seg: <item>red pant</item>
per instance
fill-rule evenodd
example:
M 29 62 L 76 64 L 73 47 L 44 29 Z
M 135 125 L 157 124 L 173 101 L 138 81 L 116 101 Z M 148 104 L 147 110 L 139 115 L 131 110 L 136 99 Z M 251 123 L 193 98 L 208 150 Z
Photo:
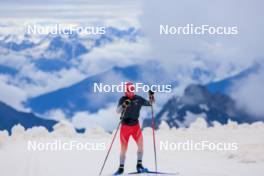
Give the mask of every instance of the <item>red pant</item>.
M 139 123 L 137 125 L 131 126 L 125 125 L 123 124 L 121 125 L 120 136 L 121 149 L 120 156 L 120 164 L 123 164 L 124 166 L 126 155 L 126 153 L 130 136 L 132 136 L 135 141 L 136 141 L 138 148 L 137 154 L 138 160 L 142 160 L 143 154 L 143 138 L 141 130 Z
M 135 141 L 138 145 L 142 145 L 141 144 L 139 144 L 143 142 L 143 138 L 141 130 L 139 123 L 137 125 L 131 126 L 126 125 L 122 124 L 121 127 L 120 134 L 120 138 L 121 148 L 125 148 L 125 149 L 127 148 L 130 136 L 132 136 Z

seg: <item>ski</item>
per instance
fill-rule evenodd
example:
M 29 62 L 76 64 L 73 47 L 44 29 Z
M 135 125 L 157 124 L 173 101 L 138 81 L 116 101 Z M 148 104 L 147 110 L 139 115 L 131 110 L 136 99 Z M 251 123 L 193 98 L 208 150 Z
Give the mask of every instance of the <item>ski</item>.
M 143 174 L 147 174 L 158 175 L 156 174 L 161 175 L 178 175 L 178 173 L 171 173 L 159 172 L 151 171 L 147 171 L 145 172 L 133 172 L 126 174 L 129 175 L 134 175 L 138 174 L 138 175 Z

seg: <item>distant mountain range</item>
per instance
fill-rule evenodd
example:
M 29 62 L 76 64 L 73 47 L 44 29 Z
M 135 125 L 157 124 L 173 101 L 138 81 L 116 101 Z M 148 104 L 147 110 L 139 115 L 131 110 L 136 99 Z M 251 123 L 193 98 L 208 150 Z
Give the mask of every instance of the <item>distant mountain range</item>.
M 177 80 L 167 80 L 164 72 L 156 61 L 150 61 L 139 65 L 132 65 L 124 67 L 114 67 L 107 71 L 92 76 L 88 76 L 81 81 L 66 87 L 31 98 L 24 102 L 24 105 L 35 113 L 40 114 L 44 114 L 50 110 L 59 109 L 64 111 L 69 119 L 78 111 L 87 111 L 90 113 L 94 113 L 106 107 L 111 103 L 116 103 L 121 94 L 117 93 L 93 93 L 93 83 L 101 83 L 108 84 L 119 83 L 122 81 L 142 82 L 148 84 L 152 84 L 171 83 L 175 88 L 178 84 Z M 106 29 L 106 34 L 91 38 L 81 37 L 75 34 L 67 36 L 54 36 L 48 35 L 42 38 L 36 38 L 26 35 L 20 40 L 14 36 L 10 35 L 0 37 L 0 58 L 17 57 L 21 56 L 27 60 L 29 64 L 33 64 L 36 69 L 45 72 L 51 73 L 60 71 L 62 69 L 69 69 L 76 66 L 77 58 L 92 51 L 93 49 L 110 43 L 118 39 L 135 42 L 140 34 L 139 30 L 134 28 L 130 28 L 123 30 L 110 27 Z M 187 126 L 193 120 L 193 116 L 201 115 L 205 117 L 209 125 L 215 120 L 225 124 L 228 119 L 234 120 L 240 123 L 254 121 L 254 117 L 249 116 L 248 114 L 237 109 L 234 100 L 227 94 L 233 82 L 246 76 L 256 71 L 259 67 L 256 65 L 233 76 L 215 82 L 211 82 L 205 85 L 192 84 L 185 89 L 184 95 L 180 97 L 171 97 L 164 105 L 161 110 L 157 115 L 157 126 L 162 120 L 166 120 L 171 127 L 178 126 Z M 14 124 L 20 123 L 27 128 L 37 125 L 42 125 L 51 130 L 52 125 L 57 122 L 43 119 L 31 113 L 26 113 L 20 112 L 5 104 L 0 102 L 0 130 L 5 129 L 10 130 Z M 13 84 L 19 84 L 19 81 L 30 84 L 38 84 L 25 75 L 19 75 L 20 69 L 12 65 L 0 62 L 0 74 L 7 75 L 17 81 Z M 193 80 L 201 84 L 203 77 L 208 77 L 213 80 L 214 76 L 212 71 L 206 67 L 195 67 L 185 74 Z M 150 126 L 149 118 L 144 121 L 144 126 Z
M 214 120 L 223 124 L 226 124 L 230 119 L 239 123 L 251 123 L 260 119 L 251 115 L 241 109 L 237 109 L 236 103 L 229 95 L 230 90 L 234 82 L 237 81 L 257 72 L 260 67 L 259 64 L 256 64 L 251 67 L 233 76 L 224 79 L 219 81 L 209 83 L 204 85 L 194 84 L 187 86 L 182 96 L 174 96 L 167 101 L 162 108 L 156 115 L 156 127 L 158 127 L 162 120 L 166 121 L 170 127 L 177 127 L 184 126 L 186 127 L 199 116 L 204 117 L 210 127 L 213 123 Z M 145 119 L 142 126 L 146 127 L 151 126 L 151 119 Z
M 145 75 L 151 73 L 160 73 L 162 76 L 162 70 L 153 63 L 152 65 L 136 65 L 125 67 L 114 67 L 110 70 L 91 77 L 89 77 L 78 83 L 37 97 L 30 98 L 25 104 L 28 107 L 32 109 L 32 111 L 42 114 L 53 109 L 62 109 L 70 118 L 73 114 L 79 111 L 88 111 L 92 113 L 104 108 L 110 103 L 116 103 L 121 94 L 115 93 L 93 93 L 93 83 L 109 83 L 113 84 L 113 82 L 119 83 L 122 81 L 132 81 L 149 83 L 153 80 L 145 80 Z M 216 82 L 212 82 L 205 85 L 192 85 L 186 88 L 185 92 L 183 97 L 172 97 L 163 107 L 161 111 L 157 115 L 158 121 L 169 118 L 171 120 L 168 121 L 171 126 L 177 126 L 184 125 L 185 116 L 189 113 L 198 114 L 206 114 L 209 123 L 215 120 L 225 124 L 229 118 L 230 119 L 240 122 L 250 122 L 251 118 L 249 115 L 237 109 L 234 100 L 228 95 L 228 91 L 232 85 L 233 82 L 255 72 L 258 68 L 256 65 L 233 76 Z M 162 77 L 155 76 L 154 80 L 157 84 L 162 82 Z M 198 73 L 192 75 L 199 79 L 200 71 Z M 186 102 L 187 99 L 193 101 L 193 104 Z M 172 83 L 174 87 L 178 85 L 176 81 Z M 115 80 L 111 79 L 107 80 L 112 77 L 115 77 Z M 207 112 L 205 108 L 211 109 Z M 177 116 L 178 119 L 174 118 Z
M 118 67 L 116 66 L 111 69 L 107 71 L 94 76 L 89 77 L 74 85 L 67 87 L 48 93 L 35 97 L 29 99 L 25 102 L 25 106 L 31 108 L 33 112 L 36 112 L 42 114 L 50 110 L 55 109 L 62 109 L 67 115 L 71 116 L 75 113 L 79 111 L 88 111 L 92 113 L 96 112 L 101 109 L 107 107 L 108 104 L 117 102 L 122 93 L 114 93 L 94 92 L 93 87 L 95 83 L 112 84 L 116 83 L 117 84 L 127 81 L 142 82 L 147 84 L 154 80 L 148 80 L 144 78 L 144 74 L 151 72 L 157 72 L 158 67 L 154 66 L 148 67 L 145 65 L 133 65 L 126 67 Z M 163 81 L 158 79 L 157 79 L 155 83 Z M 163 70 L 159 70 L 160 72 Z
M 90 52 L 94 49 L 110 43 L 117 39 L 121 39 L 133 42 L 137 40 L 137 36 L 141 33 L 136 29 L 132 27 L 127 29 L 119 29 L 111 27 L 108 27 L 105 34 L 94 37 L 82 37 L 76 34 L 66 35 L 68 36 L 57 35 L 53 35 L 41 36 L 33 37 L 26 34 L 21 37 L 10 35 L 5 36 L 1 36 L 0 45 L 0 57 L 9 57 L 9 54 L 19 57 L 26 57 L 29 62 L 34 64 L 37 69 L 46 72 L 52 72 L 59 71 L 62 69 L 68 69 L 75 66 L 72 60 L 82 55 Z M 16 69 L 7 65 L 0 65 L 0 73 L 5 73 L 16 74 L 19 70 Z
M 189 85 L 185 90 L 183 96 L 174 96 L 167 101 L 162 108 L 158 113 L 155 118 L 156 129 L 159 126 L 162 120 L 166 121 L 170 127 L 187 127 L 198 117 L 204 117 L 209 126 L 213 125 L 214 121 L 218 122 L 222 124 L 226 124 L 230 120 L 235 121 L 239 123 L 251 123 L 258 120 L 253 116 L 248 114 L 244 111 L 237 108 L 234 100 L 229 96 L 220 92 L 210 92 L 206 86 L 198 85 Z M 143 122 L 143 127 L 147 127 L 151 126 L 151 119 L 145 119 Z
M 233 81 L 240 79 L 250 74 L 255 72 L 257 68 L 246 70 L 237 75 L 220 81 L 214 82 L 204 85 L 193 84 L 188 86 L 185 90 L 183 96 L 174 96 L 169 99 L 155 117 L 157 127 L 163 119 L 168 123 L 170 127 L 188 126 L 196 117 L 201 116 L 205 118 L 209 125 L 212 125 L 213 121 L 217 121 L 223 124 L 227 123 L 229 119 L 242 123 L 246 122 L 250 123 L 255 121 L 255 118 L 239 109 L 237 109 L 235 101 L 227 94 L 230 87 Z M 70 118 L 75 112 L 82 111 L 96 112 L 101 109 L 106 107 L 108 103 L 116 103 L 118 99 L 121 95 L 117 93 L 93 93 L 93 83 L 98 82 L 108 83 L 108 81 L 114 81 L 106 79 L 106 76 L 113 77 L 117 83 L 124 80 L 143 81 L 145 74 L 150 72 L 154 73 L 157 72 L 162 73 L 156 66 L 147 67 L 144 65 L 132 65 L 134 66 L 122 67 L 114 67 L 110 70 L 94 76 L 89 77 L 78 83 L 71 86 L 67 87 L 29 99 L 25 104 L 26 106 L 31 108 L 35 112 L 42 114 L 53 109 L 62 109 Z M 48 129 L 51 130 L 56 121 L 46 120 L 31 113 L 27 113 L 19 112 L 4 103 L 0 103 L 0 130 L 6 129 L 10 132 L 12 126 L 19 123 L 28 128 L 40 125 L 44 126 Z M 145 119 L 142 126 L 146 127 L 151 125 L 151 119 Z M 174 82 L 173 82 L 174 86 L 178 85 Z M 160 82 L 163 80 L 154 80 Z M 148 84 L 153 80 L 149 80 Z
M 7 130 L 10 134 L 11 132 L 11 130 L 14 125 L 20 124 L 26 128 L 31 128 L 37 126 L 42 126 L 46 128 L 50 131 L 54 130 L 52 129 L 53 125 L 57 123 L 57 121 L 44 119 L 32 113 L 19 112 L 10 106 L 2 102 L 0 102 L 0 130 Z

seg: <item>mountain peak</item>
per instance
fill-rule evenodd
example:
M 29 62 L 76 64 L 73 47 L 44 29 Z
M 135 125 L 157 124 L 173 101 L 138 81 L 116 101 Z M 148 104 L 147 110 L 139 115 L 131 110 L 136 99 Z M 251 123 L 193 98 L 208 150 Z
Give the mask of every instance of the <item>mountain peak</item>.
M 235 102 L 232 98 L 227 95 L 220 93 L 211 93 L 205 86 L 192 84 L 185 88 L 184 95 L 180 96 L 175 96 L 169 99 L 162 108 L 156 117 L 156 127 L 158 127 L 163 119 L 168 123 L 170 127 L 187 127 L 198 117 L 203 117 L 210 126 L 216 121 L 225 124 L 230 120 L 235 121 L 239 123 L 249 123 L 254 122 L 254 118 L 249 115 L 243 111 L 236 108 Z M 142 126 L 146 127 L 151 125 L 151 119 L 145 119 Z

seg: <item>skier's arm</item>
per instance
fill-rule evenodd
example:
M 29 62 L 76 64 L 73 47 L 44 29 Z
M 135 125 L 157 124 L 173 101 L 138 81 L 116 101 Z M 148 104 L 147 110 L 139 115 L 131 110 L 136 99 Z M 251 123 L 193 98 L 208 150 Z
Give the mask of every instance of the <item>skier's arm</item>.
M 147 100 L 142 97 L 141 98 L 141 102 L 142 106 L 151 106 L 152 104 L 152 102 Z
M 122 105 L 120 106 L 118 106 L 116 110 L 117 113 L 121 113 L 123 110 Z
M 141 101 L 143 106 L 152 106 L 152 105 L 155 101 L 154 96 L 154 92 L 150 91 L 149 92 L 149 101 L 141 97 Z
M 124 101 L 123 97 L 121 98 L 120 98 L 116 111 L 117 113 L 121 113 L 123 110 L 122 105 Z
M 131 100 L 126 99 L 126 100 L 123 98 L 121 98 L 118 104 L 117 109 L 116 111 L 118 112 L 116 113 L 120 113 L 129 105 L 130 101 Z

